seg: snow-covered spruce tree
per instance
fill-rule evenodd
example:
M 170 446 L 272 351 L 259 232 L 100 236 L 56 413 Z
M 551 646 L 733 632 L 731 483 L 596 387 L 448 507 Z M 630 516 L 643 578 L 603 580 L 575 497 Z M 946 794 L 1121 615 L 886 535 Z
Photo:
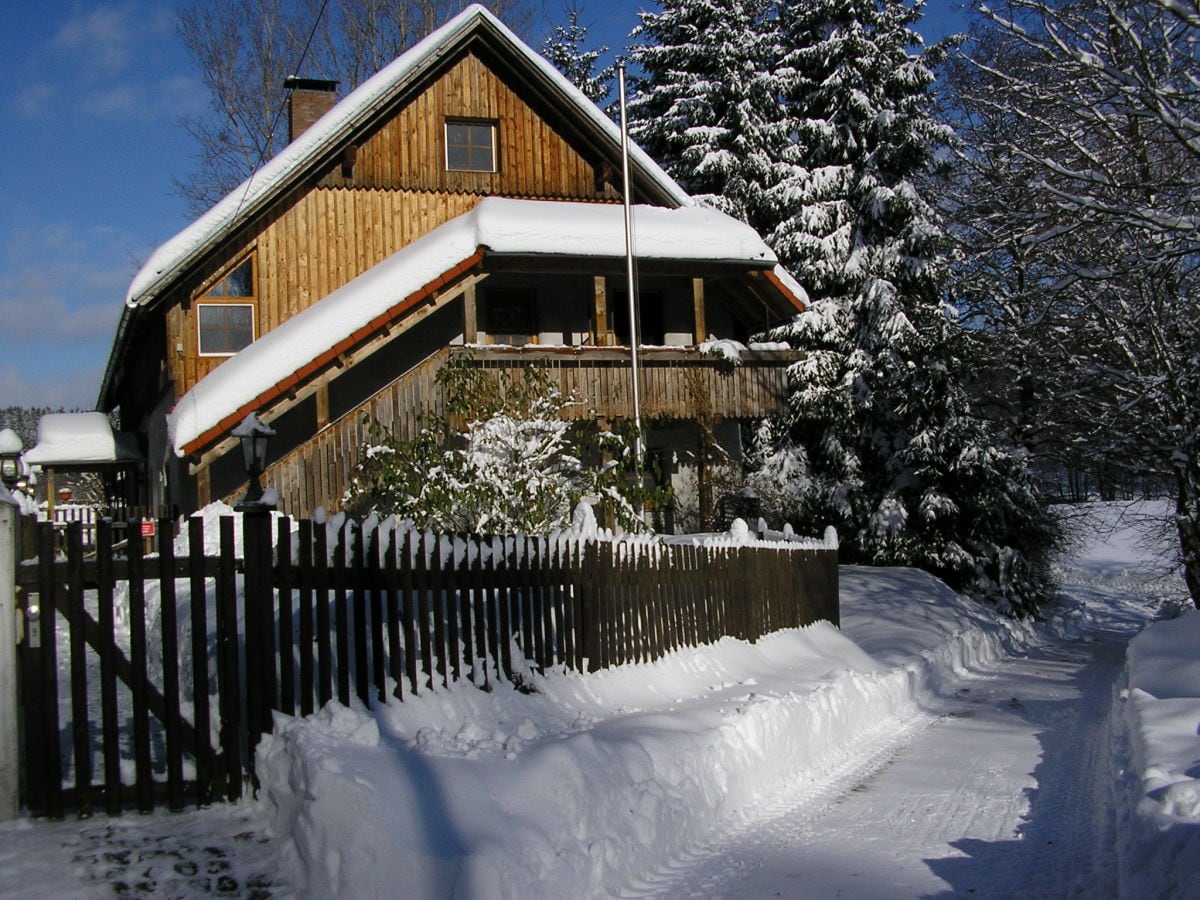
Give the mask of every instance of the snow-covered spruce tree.
M 787 137 L 781 124 L 772 68 L 772 28 L 767 0 L 665 0 L 660 13 L 640 12 L 641 25 L 632 34 L 637 43 L 630 48 L 631 59 L 641 70 L 630 105 L 631 134 L 638 144 L 693 196 L 759 228 L 755 202 L 769 176 L 774 149 Z
M 351 514 L 375 513 L 409 519 L 422 529 L 483 534 L 542 533 L 569 525 L 574 507 L 582 500 L 600 504 L 612 512 L 619 527 L 632 531 L 642 527 L 633 507 L 621 492 L 624 482 L 616 465 L 585 465 L 575 451 L 571 424 L 561 416 L 567 402 L 539 369 L 529 367 L 519 377 L 493 378 L 477 367 L 451 363 L 438 373 L 451 415 L 467 423 L 461 435 L 432 423 L 411 440 L 400 440 L 373 422 L 370 443 L 363 448 L 343 501 Z M 618 436 L 607 433 L 596 438 L 618 460 L 624 448 Z
M 1012 610 L 1029 612 L 1047 592 L 1055 532 L 1022 458 L 1000 450 L 973 413 L 961 384 L 956 327 L 942 297 L 946 271 L 944 230 L 915 183 L 952 135 L 931 116 L 932 59 L 913 30 L 922 8 L 885 0 L 786 0 L 780 4 L 780 89 L 794 141 L 780 160 L 764 198 L 777 222 L 768 239 L 810 294 L 809 310 L 773 334 L 807 353 L 792 369 L 788 413 L 758 450 L 758 479 L 789 478 L 796 487 L 788 516 L 810 527 L 833 523 L 841 533 L 843 558 L 864 563 L 919 566 L 945 578 L 953 586 Z
M 596 70 L 600 57 L 608 51 L 608 46 L 587 50 L 589 26 L 581 22 L 582 13 L 578 5 L 573 2 L 563 8 L 567 20 L 565 25 L 556 25 L 543 42 L 542 54 L 548 60 L 592 102 L 599 104 L 609 95 L 615 75 L 613 66 L 609 66 Z

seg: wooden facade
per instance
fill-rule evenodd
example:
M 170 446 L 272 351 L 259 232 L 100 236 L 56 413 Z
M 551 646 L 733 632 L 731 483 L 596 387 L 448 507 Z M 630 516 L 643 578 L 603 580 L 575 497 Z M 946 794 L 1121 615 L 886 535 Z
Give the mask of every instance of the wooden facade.
M 435 377 L 452 356 L 495 374 L 514 374 L 531 365 L 544 371 L 561 396 L 578 400 L 562 414 L 576 420 L 633 418 L 631 365 L 628 349 L 538 349 L 465 347 L 440 349 L 378 393 L 318 431 L 313 439 L 274 462 L 263 476 L 280 494 L 282 511 L 291 514 L 320 507 L 337 508 L 369 438 L 373 422 L 403 440 L 416 436 L 424 418 L 445 418 L 445 399 Z M 646 349 L 640 357 L 639 380 L 642 415 L 647 418 L 695 419 L 700 413 L 717 418 L 754 418 L 783 413 L 787 393 L 787 367 L 795 361 L 796 353 L 768 350 L 750 355 L 738 365 L 698 354 L 694 349 Z M 241 483 L 224 498 L 233 503 L 245 490 Z
M 259 188 L 251 180 L 166 248 L 181 247 L 159 268 L 143 269 L 122 318 L 100 396 L 102 409 L 120 408 L 122 427 L 145 435 L 149 478 L 142 502 L 191 508 L 232 493 L 242 476 L 226 424 L 246 412 L 236 407 L 186 447 L 174 444 L 165 421 L 174 406 L 249 342 L 257 341 L 449 222 L 469 214 L 486 197 L 593 204 L 619 204 L 613 173 L 620 170 L 619 133 L 598 109 L 582 107 L 578 94 L 480 7 L 471 7 L 442 29 L 443 44 L 426 43 L 394 63 L 395 78 L 380 89 L 357 91 L 332 109 L 330 116 L 264 169 Z M 394 423 L 404 435 L 431 395 L 432 373 L 451 345 L 513 341 L 488 322 L 487 290 L 517 289 L 536 293 L 539 322 L 529 341 L 565 345 L 575 354 L 537 357 L 554 371 L 564 392 L 590 396 L 596 415 L 628 416 L 628 351 L 618 352 L 621 305 L 614 294 L 622 280 L 615 259 L 492 258 L 482 245 L 469 265 L 427 284 L 420 295 L 397 296 L 392 310 L 302 365 L 289 358 L 272 389 L 256 398 L 254 410 L 284 433 L 274 450 L 285 455 L 271 473 L 289 511 L 305 515 L 317 504 L 336 508 L 363 439 L 364 418 Z M 703 386 L 719 416 L 748 417 L 778 412 L 784 388 L 783 360 L 756 359 L 730 374 L 694 351 L 710 333 L 740 338 L 794 311 L 799 301 L 771 275 L 771 262 L 718 260 L 701 271 L 659 260 L 657 293 L 673 324 L 654 342 L 692 348 L 647 361 L 644 415 L 688 417 L 688 392 Z M 491 172 L 448 165 L 448 123 L 483 123 L 494 130 Z M 649 161 L 635 154 L 631 187 L 633 202 L 669 208 L 687 204 L 686 194 Z M 199 318 L 203 311 L 209 321 L 230 318 L 230 350 L 209 342 L 202 353 Z M 501 368 L 526 364 L 530 359 L 498 348 L 482 364 Z
M 179 396 L 223 362 L 223 356 L 200 356 L 195 306 L 212 284 L 243 259 L 253 258 L 256 267 L 255 334 L 257 338 L 442 224 L 470 210 L 485 195 L 617 202 L 618 198 L 604 180 L 599 159 L 588 160 L 474 54 L 468 53 L 431 85 L 363 140 L 348 157 L 352 162 L 335 162 L 317 186 L 306 186 L 281 203 L 264 222 L 253 224 L 241 244 L 235 243 L 192 281 L 180 285 L 166 312 L 167 344 L 177 349 L 170 359 L 168 376 Z M 436 162 L 445 159 L 444 122 L 458 118 L 497 122 L 498 171 L 494 173 L 452 172 Z
M 326 187 L 343 186 L 554 199 L 620 199 L 610 186 L 604 189 L 599 158 L 586 158 L 581 147 L 573 146 L 534 106 L 537 98 L 524 98 L 474 53 L 467 53 L 429 87 L 353 150 L 353 164 L 337 166 L 322 182 Z M 443 165 L 430 165 L 430 160 L 445 160 L 444 124 L 448 119 L 493 122 L 497 124 L 497 171 L 486 173 L 450 171 Z

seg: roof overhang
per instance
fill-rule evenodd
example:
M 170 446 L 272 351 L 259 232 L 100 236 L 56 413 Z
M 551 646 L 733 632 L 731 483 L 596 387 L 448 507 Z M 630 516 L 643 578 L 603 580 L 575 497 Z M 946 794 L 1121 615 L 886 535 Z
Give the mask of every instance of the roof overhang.
M 433 230 L 284 323 L 226 361 L 180 398 L 167 420 L 177 455 L 209 454 L 247 413 L 263 411 L 310 388 L 335 361 L 343 362 L 430 303 L 444 303 L 464 290 L 468 280 L 483 277 L 488 259 L 519 260 L 532 268 L 538 260 L 560 272 L 573 259 L 575 271 L 591 273 L 624 260 L 625 233 L 622 207 L 614 205 L 486 198 L 470 211 Z M 750 227 L 715 210 L 696 207 L 674 208 L 634 207 L 635 249 L 652 259 L 679 265 L 681 274 L 711 266 L 730 273 L 740 261 L 741 270 L 768 280 L 786 304 L 798 311 L 804 308 L 802 290 L 785 282 L 771 252 Z
M 111 408 L 122 371 L 121 361 L 142 310 L 156 304 L 180 278 L 211 258 L 231 236 L 275 203 L 282 194 L 324 171 L 337 160 L 347 142 L 391 113 L 396 104 L 437 74 L 443 66 L 474 46 L 491 48 L 493 56 L 505 61 L 508 76 L 529 86 L 533 94 L 558 108 L 574 112 L 571 127 L 598 155 L 620 159 L 620 131 L 613 122 L 560 73 L 482 6 L 471 5 L 355 89 L 306 131 L 196 221 L 154 251 L 131 283 L 99 392 L 99 408 Z M 651 202 L 680 207 L 692 202 L 686 192 L 640 149 L 632 145 L 630 160 L 635 191 Z

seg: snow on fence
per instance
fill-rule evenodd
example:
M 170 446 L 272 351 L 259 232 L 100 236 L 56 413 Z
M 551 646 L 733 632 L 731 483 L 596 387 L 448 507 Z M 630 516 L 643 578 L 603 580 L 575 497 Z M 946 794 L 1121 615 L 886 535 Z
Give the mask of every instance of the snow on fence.
M 450 536 L 337 520 L 326 524 L 263 514 L 208 520 L 193 518 L 175 539 L 170 519 L 158 522 L 158 554 L 146 554 L 142 540 L 115 550 L 113 523 L 97 522 L 95 554 L 85 552 L 82 522 L 67 525 L 65 554 L 57 553 L 53 524 L 39 524 L 37 559 L 17 567 L 26 624 L 21 653 L 25 772 L 23 804 L 32 811 L 61 817 L 65 809 L 147 810 L 164 801 L 172 808 L 240 797 L 246 777 L 253 781 L 253 748 L 276 712 L 307 715 L 331 700 L 368 706 L 466 681 L 485 689 L 494 680 L 529 686 L 531 674 L 559 667 L 583 671 L 655 659 L 677 648 L 708 643 L 727 635 L 751 641 L 769 632 L 838 618 L 836 549 L 830 542 L 770 542 L 751 537 L 683 543 L 565 532 L 547 536 Z

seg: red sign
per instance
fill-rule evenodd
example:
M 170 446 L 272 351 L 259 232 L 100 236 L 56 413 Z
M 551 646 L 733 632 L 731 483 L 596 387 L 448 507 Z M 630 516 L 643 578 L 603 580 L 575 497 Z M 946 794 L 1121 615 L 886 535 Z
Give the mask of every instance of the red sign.
M 151 520 L 143 520 L 141 524 L 141 536 L 144 538 L 154 537 L 156 532 L 155 520 L 149 519 Z

